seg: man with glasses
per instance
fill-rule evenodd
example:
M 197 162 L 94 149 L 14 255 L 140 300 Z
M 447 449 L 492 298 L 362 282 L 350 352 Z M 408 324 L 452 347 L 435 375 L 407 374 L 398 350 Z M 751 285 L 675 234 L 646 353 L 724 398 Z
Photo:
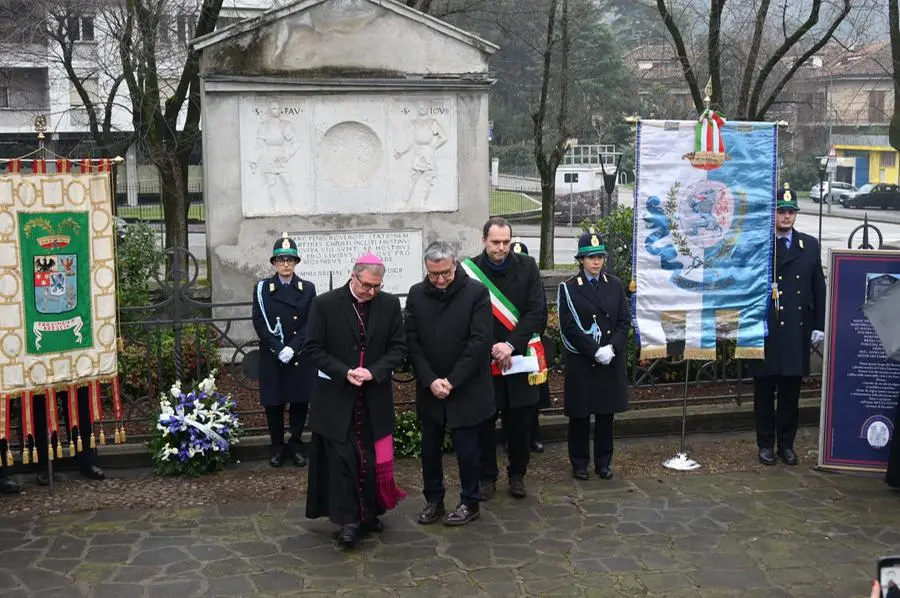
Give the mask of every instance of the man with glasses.
M 824 339 L 824 333 L 826 286 L 822 267 L 819 244 L 814 237 L 795 230 L 794 224 L 799 208 L 796 195 L 787 183 L 777 194 L 775 225 L 775 238 L 774 291 L 768 308 L 768 334 L 765 340 L 765 359 L 750 362 L 750 372 L 754 377 L 754 405 L 755 423 L 760 462 L 766 465 L 775 465 L 777 461 L 775 449 L 777 442 L 777 455 L 786 465 L 795 465 L 799 462 L 793 446 L 799 423 L 799 400 L 802 378 L 810 373 L 810 344 L 820 344 Z M 775 406 L 777 390 L 777 412 Z
M 424 256 L 426 279 L 410 287 L 406 305 L 406 335 L 409 346 L 409 354 L 416 376 L 416 409 L 422 429 L 421 460 L 426 505 L 417 519 L 421 525 L 433 524 L 442 518 L 445 526 L 461 526 L 479 518 L 479 428 L 495 411 L 490 363 L 493 332 L 489 293 L 485 286 L 472 279 L 458 263 L 455 250 L 445 242 L 434 242 L 426 248 Z M 449 429 L 457 458 L 460 480 L 460 503 L 447 515 L 444 503 L 445 492 L 442 462 L 442 448 L 446 428 Z
M 306 512 L 308 518 L 327 517 L 340 527 L 337 537 L 338 544 L 345 548 L 353 548 L 363 535 L 384 529 L 378 516 L 394 506 L 403 494 L 393 483 L 393 475 L 382 466 L 392 462 L 392 436 L 394 425 L 394 412 L 391 374 L 402 362 L 407 349 L 399 298 L 381 290 L 386 266 L 377 255 L 368 252 L 356 261 L 348 281 L 344 286 L 317 297 L 312 306 L 305 350 L 319 371 L 313 386 L 309 424 L 312 434 Z
M 488 287 L 493 315 L 493 334 L 491 356 L 496 412 L 480 428 L 480 490 L 485 501 L 495 493 L 498 470 L 495 429 L 498 416 L 502 417 L 507 444 L 509 493 L 516 498 L 524 498 L 527 494 L 524 480 L 530 456 L 530 433 L 534 410 L 539 398 L 537 385 L 547 377 L 533 376 L 526 372 L 503 374 L 512 367 L 513 358 L 527 355 L 536 339 L 545 331 L 547 317 L 547 309 L 538 266 L 530 256 L 511 252 L 511 226 L 504 218 L 494 217 L 487 221 L 482 229 L 484 250 L 480 255 L 463 261 L 465 271 Z
M 297 276 L 294 270 L 300 259 L 295 241 L 284 232 L 282 238 L 275 242 L 270 260 L 276 271 L 272 277 L 258 282 L 253 293 L 253 324 L 260 340 L 259 377 L 260 400 L 265 410 L 270 440 L 270 466 L 281 467 L 285 456 L 289 456 L 296 467 L 304 467 L 307 459 L 303 456 L 301 436 L 306 421 L 310 392 L 316 370 L 302 350 L 306 337 L 306 330 L 311 304 L 316 295 L 314 284 Z M 284 406 L 289 404 L 289 427 L 291 435 L 289 445 L 284 442 Z

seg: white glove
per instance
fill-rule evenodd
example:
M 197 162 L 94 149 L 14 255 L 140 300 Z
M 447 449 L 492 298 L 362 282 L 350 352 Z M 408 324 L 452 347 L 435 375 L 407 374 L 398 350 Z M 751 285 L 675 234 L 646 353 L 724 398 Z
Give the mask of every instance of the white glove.
M 612 345 L 606 345 L 600 347 L 595 354 L 595 360 L 599 363 L 604 365 L 608 365 L 611 361 L 615 355 Z
M 291 347 L 285 346 L 278 355 L 278 358 L 281 362 L 286 364 L 291 361 L 294 355 L 294 351 Z
M 824 340 L 825 336 L 824 332 L 817 330 L 813 330 L 811 334 L 811 343 L 816 346 Z

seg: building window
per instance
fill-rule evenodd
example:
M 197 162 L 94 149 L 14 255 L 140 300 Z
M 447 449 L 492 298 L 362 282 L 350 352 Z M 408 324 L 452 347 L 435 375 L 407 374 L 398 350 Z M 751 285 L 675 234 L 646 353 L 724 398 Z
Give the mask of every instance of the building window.
M 0 108 L 10 108 L 9 101 L 9 88 L 5 86 L 0 86 Z
M 826 97 L 824 92 L 816 92 L 813 98 L 812 110 L 814 122 L 826 122 Z
M 881 152 L 881 166 L 888 168 L 896 166 L 896 152 L 893 151 Z
M 70 121 L 73 126 L 87 126 L 89 121 L 87 110 L 76 88 L 73 84 L 70 89 Z M 88 77 L 82 81 L 82 86 L 91 100 L 96 105 L 99 101 L 99 80 L 95 77 Z
M 70 41 L 95 41 L 94 22 L 93 16 L 81 15 L 75 16 L 68 16 L 66 26 L 67 34 Z
M 871 123 L 884 121 L 886 116 L 885 107 L 886 91 L 869 91 L 868 114 L 868 121 Z

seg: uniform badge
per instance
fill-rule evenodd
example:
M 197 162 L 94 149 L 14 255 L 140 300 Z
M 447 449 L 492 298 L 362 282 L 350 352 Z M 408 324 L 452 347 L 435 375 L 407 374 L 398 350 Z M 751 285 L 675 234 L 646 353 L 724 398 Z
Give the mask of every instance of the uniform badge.
M 608 283 L 608 280 L 604 272 L 603 277 L 604 283 Z
M 303 290 L 302 282 L 300 281 L 298 281 L 297 284 L 298 289 L 301 291 Z
M 793 201 L 792 193 L 789 189 L 785 189 L 784 194 L 784 201 L 788 202 Z
M 275 292 L 275 284 L 271 282 L 269 284 L 269 292 L 271 293 Z
M 513 246 L 513 252 L 517 254 L 520 254 L 521 252 L 521 246 L 519 243 L 515 243 Z
M 597 247 L 601 244 L 600 243 L 599 239 L 595 233 L 591 237 L 591 244 L 593 247 Z
M 578 286 L 582 286 L 583 285 L 583 281 L 581 277 L 578 277 L 577 280 Z
M 802 239 L 799 239 L 798 242 L 799 246 L 801 250 L 804 249 L 804 244 Z

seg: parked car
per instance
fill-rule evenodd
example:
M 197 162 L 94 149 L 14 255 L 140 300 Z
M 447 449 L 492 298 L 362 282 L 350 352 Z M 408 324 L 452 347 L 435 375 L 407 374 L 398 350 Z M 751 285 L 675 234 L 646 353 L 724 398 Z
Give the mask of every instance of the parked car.
M 820 188 L 819 184 L 813 185 L 809 193 L 809 197 L 814 203 L 818 203 L 821 196 L 826 204 L 834 201 L 841 202 L 843 198 L 857 191 L 855 187 L 848 183 L 837 181 L 832 182 L 824 181 L 824 190 L 820 192 Z
M 896 209 L 900 209 L 900 186 L 893 184 L 883 183 L 871 184 L 862 185 L 857 192 L 842 198 L 841 202 L 843 206 L 850 208 L 855 208 L 876 207 L 884 209 L 892 208 Z

